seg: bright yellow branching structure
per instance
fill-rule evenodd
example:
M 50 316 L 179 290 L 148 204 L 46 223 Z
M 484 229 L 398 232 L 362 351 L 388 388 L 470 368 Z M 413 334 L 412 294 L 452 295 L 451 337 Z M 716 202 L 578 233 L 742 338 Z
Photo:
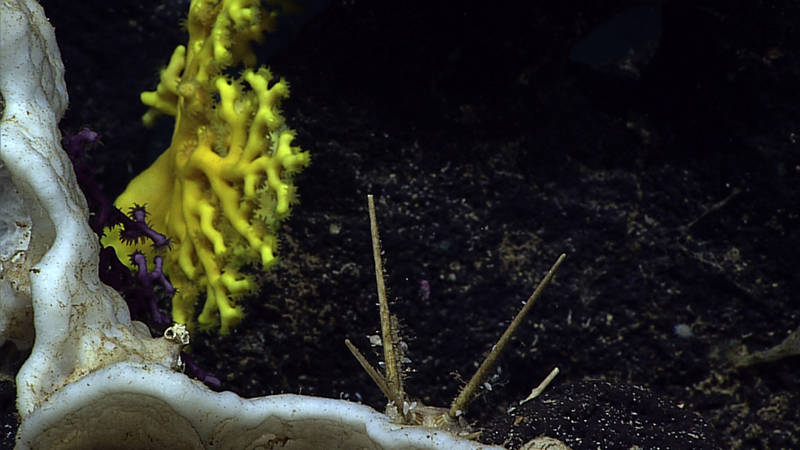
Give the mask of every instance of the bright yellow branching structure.
M 189 43 L 175 49 L 155 91 L 141 93 L 141 101 L 151 109 L 143 116 L 144 124 L 151 125 L 160 114 L 175 115 L 175 126 L 171 146 L 148 168 L 134 179 L 114 204 L 124 212 L 136 204 L 146 205 L 150 226 L 171 238 L 171 247 L 164 257 L 164 269 L 178 293 L 173 297 L 172 316 L 177 323 L 193 325 L 195 302 L 204 294 L 205 302 L 196 322 L 203 328 L 219 324 L 221 333 L 226 333 L 242 319 L 243 311 L 237 300 L 255 289 L 254 282 L 239 271 L 242 265 L 258 261 L 265 268 L 275 263 L 277 225 L 288 215 L 290 205 L 296 196 L 291 177 L 309 163 L 309 154 L 291 145 L 295 133 L 287 127 L 279 111 L 280 101 L 288 96 L 289 88 L 285 80 L 275 81 L 267 68 L 254 69 L 256 58 L 250 46 L 251 41 L 261 42 L 265 31 L 273 31 L 276 13 L 260 8 L 260 0 L 192 0 L 188 17 Z M 117 230 L 111 230 L 103 239 L 104 245 L 114 247 L 120 260 L 128 262 L 127 256 L 138 248 L 152 260 L 154 250 L 122 241 Z M 233 80 L 228 73 L 242 67 L 241 75 Z

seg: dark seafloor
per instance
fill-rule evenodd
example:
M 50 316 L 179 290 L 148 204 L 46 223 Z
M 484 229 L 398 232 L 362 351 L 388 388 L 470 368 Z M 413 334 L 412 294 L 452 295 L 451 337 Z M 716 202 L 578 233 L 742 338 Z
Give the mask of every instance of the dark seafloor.
M 296 178 L 301 200 L 282 230 L 279 267 L 265 275 L 259 295 L 246 301 L 247 316 L 232 336 L 194 335 L 195 360 L 223 381 L 223 388 L 247 397 L 288 392 L 361 401 L 380 410 L 386 401 L 342 344 L 346 336 L 377 362 L 366 338 L 379 328 L 365 194 L 376 195 L 390 296 L 408 349 L 407 391 L 428 405 L 447 405 L 561 251 L 569 257 L 501 361 L 488 390 L 469 408 L 468 417 L 484 430 L 481 439 L 514 447 L 543 432 L 577 448 L 800 448 L 800 356 L 735 369 L 727 355 L 773 347 L 800 326 L 798 261 L 800 189 L 800 4 L 791 1 L 591 2 L 380 2 L 342 0 L 319 4 L 303 26 L 285 23 L 282 43 L 264 52 L 273 71 L 291 81 L 292 94 L 283 109 L 303 148 L 312 152 L 312 165 Z M 139 91 L 155 87 L 158 71 L 185 36 L 179 26 L 188 1 L 53 1 L 42 2 L 56 32 L 66 67 L 71 106 L 61 125 L 69 133 L 86 124 L 102 134 L 103 145 L 93 155 L 99 180 L 114 196 L 168 144 L 170 120 L 149 131 L 140 125 Z M 3 446 L 14 443 L 13 383 L 1 382 Z M 542 396 L 522 406 L 517 404 L 556 365 L 562 372 Z M 430 298 L 419 293 L 422 280 L 429 282 Z

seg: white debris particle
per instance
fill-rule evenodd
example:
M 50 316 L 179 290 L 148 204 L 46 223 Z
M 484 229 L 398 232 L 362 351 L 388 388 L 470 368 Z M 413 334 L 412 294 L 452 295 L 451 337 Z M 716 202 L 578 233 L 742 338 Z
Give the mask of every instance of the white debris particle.
M 369 335 L 368 338 L 371 346 L 374 347 L 378 346 L 382 346 L 382 341 L 381 337 L 376 334 L 374 335 Z
M 680 323 L 675 325 L 673 330 L 675 335 L 680 338 L 687 339 L 694 337 L 693 331 L 691 325 L 684 323 Z

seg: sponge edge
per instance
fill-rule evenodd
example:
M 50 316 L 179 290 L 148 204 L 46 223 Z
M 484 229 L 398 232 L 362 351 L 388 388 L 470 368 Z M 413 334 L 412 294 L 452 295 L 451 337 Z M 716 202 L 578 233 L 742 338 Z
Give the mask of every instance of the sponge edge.
M 43 121 L 62 117 L 66 109 L 68 100 L 63 74 L 64 69 L 59 50 L 56 43 L 54 31 L 37 2 L 25 0 L 5 0 L 0 6 L 3 39 L 0 48 L 0 59 L 4 63 L 0 72 L 0 89 L 6 104 L 3 120 L 15 120 L 21 123 L 32 122 L 39 124 Z M 14 107 L 23 105 L 26 109 L 15 109 Z M 18 114 L 30 111 L 30 114 Z
M 298 449 L 341 448 L 387 449 L 499 449 L 456 437 L 444 431 L 392 424 L 387 417 L 366 406 L 346 401 L 287 394 L 250 399 L 244 399 L 230 392 L 214 393 L 199 383 L 159 366 L 149 366 L 125 362 L 104 368 L 67 387 L 53 397 L 23 424 L 19 434 L 33 438 L 18 441 L 18 449 L 41 448 L 81 448 L 97 448 L 110 445 L 116 448 L 258 448 L 284 447 Z
M 37 2 L 17 0 L 0 2 L 0 146 L 0 207 L 3 217 L 0 221 L 0 344 L 9 339 L 20 348 L 29 348 L 33 343 L 33 314 L 29 273 L 32 265 L 39 261 L 55 239 L 55 230 L 51 221 L 44 214 L 37 198 L 49 196 L 54 188 L 47 177 L 52 173 L 38 173 L 29 166 L 38 160 L 53 167 L 72 168 L 65 154 L 55 155 L 48 161 L 53 149 L 58 149 L 59 133 L 55 124 L 67 107 L 67 96 L 63 73 L 63 66 L 53 31 Z
M 23 199 L 12 183 L 10 174 L 0 163 L 0 209 L 3 213 L 0 217 L 0 347 L 7 341 L 11 341 L 19 350 L 28 349 L 32 346 L 34 338 L 33 325 L 33 314 L 30 289 L 29 266 L 29 258 L 27 252 L 30 243 L 31 217 L 25 210 Z
M 0 49 L 0 92 L 5 104 L 0 125 L 0 160 L 18 194 L 11 197 L 30 218 L 30 240 L 27 248 L 17 254 L 29 263 L 28 281 L 36 336 L 31 355 L 17 374 L 17 406 L 23 421 L 46 399 L 63 386 L 107 365 L 127 360 L 160 364 L 169 369 L 176 366 L 181 345 L 162 339 L 152 339 L 139 323 L 131 321 L 127 306 L 118 293 L 101 283 L 98 276 L 99 245 L 88 224 L 88 209 L 67 156 L 60 146 L 60 133 L 57 126 L 67 104 L 63 67 L 53 31 L 38 3 L 32 0 L 5 0 L 0 3 L 0 29 L 3 33 Z

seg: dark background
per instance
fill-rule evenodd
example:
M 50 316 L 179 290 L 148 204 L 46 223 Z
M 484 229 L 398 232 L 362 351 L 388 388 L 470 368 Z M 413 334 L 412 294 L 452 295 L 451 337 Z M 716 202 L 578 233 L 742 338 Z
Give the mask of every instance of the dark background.
M 247 317 L 231 336 L 194 335 L 195 360 L 223 381 L 223 388 L 245 396 L 290 392 L 361 401 L 380 410 L 386 402 L 342 344 L 347 336 L 376 362 L 366 337 L 379 330 L 365 194 L 376 195 L 390 296 L 408 349 L 406 391 L 428 405 L 447 406 L 556 257 L 564 251 L 569 257 L 527 321 L 490 381 L 493 387 L 471 406 L 468 417 L 480 427 L 497 421 L 556 365 L 562 371 L 543 399 L 556 399 L 588 380 L 640 386 L 691 416 L 696 412 L 709 424 L 708 445 L 726 448 L 797 448 L 800 444 L 798 356 L 740 369 L 731 368 L 727 354 L 744 349 L 761 350 L 777 344 L 800 325 L 797 279 L 800 169 L 800 62 L 797 43 L 798 3 L 790 1 L 602 2 L 523 2 L 501 6 L 488 2 L 373 2 L 346 0 L 315 4 L 305 17 L 282 21 L 282 37 L 263 50 L 263 61 L 292 84 L 292 97 L 283 105 L 288 124 L 299 132 L 297 142 L 312 154 L 312 165 L 296 178 L 301 200 L 282 229 L 279 267 L 265 275 L 260 293 L 246 302 Z M 103 146 L 93 153 L 98 179 L 113 196 L 169 144 L 170 119 L 150 131 L 140 126 L 139 92 L 156 87 L 158 70 L 186 37 L 179 24 L 188 6 L 186 1 L 47 1 L 42 3 L 54 26 L 65 63 L 71 106 L 61 126 L 68 133 L 87 125 L 102 134 Z M 530 433 L 550 432 L 576 448 L 590 447 L 596 431 L 559 431 L 532 420 Z M 422 279 L 431 285 L 430 299 L 418 293 Z M 13 435 L 13 416 L 7 412 L 7 431 Z M 4 384 L 4 399 L 14 396 L 9 383 Z M 653 441 L 617 441 L 611 446 Z

